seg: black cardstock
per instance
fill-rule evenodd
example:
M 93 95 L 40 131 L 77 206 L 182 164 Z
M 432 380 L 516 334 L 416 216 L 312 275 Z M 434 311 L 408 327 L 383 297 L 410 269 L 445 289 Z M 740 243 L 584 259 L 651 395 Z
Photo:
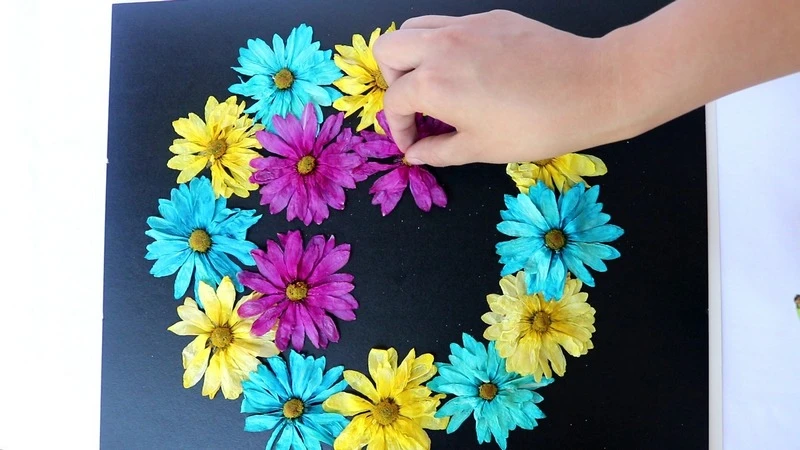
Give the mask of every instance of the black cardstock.
M 352 34 L 368 35 L 376 28 L 423 14 L 465 15 L 502 7 L 579 35 L 595 37 L 643 18 L 669 2 L 648 0 L 494 1 L 453 0 L 347 1 L 198 1 L 115 5 L 113 9 L 106 225 L 101 427 L 100 443 L 103 449 L 263 449 L 269 434 L 244 432 L 240 401 L 202 398 L 200 384 L 189 390 L 182 388 L 181 349 L 191 340 L 166 331 L 178 318 L 172 292 L 174 277 L 156 279 L 148 273 L 153 262 L 144 260 L 148 216 L 157 215 L 158 198 L 168 198 L 179 172 L 167 168 L 168 147 L 176 137 L 171 121 L 202 111 L 207 97 L 228 98 L 228 86 L 237 82 L 237 53 L 250 37 L 270 41 L 274 32 L 285 38 L 295 25 L 309 23 L 324 50 L 351 43 Z M 600 202 L 625 233 L 614 245 L 623 257 L 608 263 L 608 272 L 595 275 L 597 287 L 586 289 L 596 313 L 595 349 L 580 358 L 568 357 L 566 376 L 539 390 L 545 399 L 539 405 L 547 416 L 534 431 L 511 431 L 509 449 L 700 449 L 708 446 L 707 227 L 704 113 L 699 109 L 636 138 L 587 151 L 605 160 L 609 174 L 588 181 L 601 186 Z M 259 204 L 257 191 L 247 199 L 231 197 L 228 206 L 262 211 L 263 217 L 247 236 L 261 248 L 278 233 L 301 228 L 306 239 L 320 232 L 352 245 L 351 262 L 342 270 L 355 275 L 355 297 L 360 301 L 356 322 L 338 322 L 342 340 L 323 351 L 306 346 L 307 353 L 326 356 L 329 364 L 366 372 L 368 351 L 373 347 L 395 347 L 403 357 L 411 347 L 446 361 L 450 342 L 459 342 L 464 331 L 482 340 L 487 293 L 499 293 L 500 268 L 494 245 L 505 238 L 496 229 L 504 195 L 517 193 L 503 166 L 471 165 L 432 170 L 449 195 L 448 208 L 421 213 L 408 192 L 393 213 L 383 218 L 367 192 L 375 177 L 348 192 L 345 211 L 336 211 L 320 226 L 286 221 L 285 212 L 273 216 Z M 433 449 L 478 449 L 471 417 L 453 434 L 429 430 Z M 355 127 L 353 117 L 344 124 Z

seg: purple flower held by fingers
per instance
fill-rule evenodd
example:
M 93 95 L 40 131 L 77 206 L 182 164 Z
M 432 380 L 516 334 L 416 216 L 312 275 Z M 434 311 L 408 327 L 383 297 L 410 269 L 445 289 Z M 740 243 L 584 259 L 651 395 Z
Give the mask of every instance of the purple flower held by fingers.
M 253 159 L 250 164 L 256 169 L 250 180 L 263 186 L 260 191 L 262 205 L 269 205 L 270 214 L 276 214 L 286 208 L 288 221 L 298 218 L 307 226 L 312 222 L 319 224 L 329 216 L 328 207 L 340 210 L 344 209 L 345 197 L 344 188 L 355 188 L 353 170 L 362 164 L 362 158 L 352 150 L 354 145 L 361 140 L 348 129 L 342 130 L 343 113 L 330 116 L 323 122 L 318 134 L 317 116 L 314 105 L 310 103 L 305 106 L 301 119 L 289 113 L 285 118 L 273 116 L 274 132 L 262 131 L 256 133 L 256 137 L 265 150 L 277 156 Z
M 267 252 L 257 249 L 252 251 L 259 273 L 243 271 L 237 276 L 243 285 L 264 295 L 262 297 L 245 302 L 239 308 L 238 313 L 242 318 L 257 317 L 252 326 L 251 333 L 260 336 L 269 331 L 277 320 L 278 326 L 275 342 L 279 350 L 286 350 L 290 341 L 294 350 L 301 351 L 306 335 L 315 348 L 326 348 L 329 342 L 338 342 L 339 334 L 330 314 L 342 320 L 351 321 L 355 319 L 354 311 L 359 305 L 350 292 L 354 289 L 352 274 L 335 273 L 349 261 L 350 244 L 336 245 L 333 236 L 327 240 L 321 235 L 313 236 L 304 250 L 300 231 L 291 231 L 285 234 L 278 234 L 278 242 L 267 240 Z
M 363 142 L 357 143 L 355 149 L 364 158 L 374 158 L 378 159 L 393 158 L 389 164 L 372 161 L 366 162 L 353 171 L 356 181 L 362 181 L 372 174 L 386 170 L 390 172 L 378 178 L 369 190 L 373 197 L 372 204 L 381 206 L 382 215 L 387 215 L 395 208 L 407 186 L 408 186 L 418 207 L 427 212 L 431 210 L 432 204 L 444 208 L 447 203 L 447 195 L 427 168 L 408 164 L 404 159 L 404 155 L 394 141 L 383 111 L 377 113 L 377 119 L 381 127 L 386 131 L 386 135 L 368 131 L 362 131 Z M 416 123 L 419 139 L 456 131 L 453 127 L 429 116 L 417 114 Z

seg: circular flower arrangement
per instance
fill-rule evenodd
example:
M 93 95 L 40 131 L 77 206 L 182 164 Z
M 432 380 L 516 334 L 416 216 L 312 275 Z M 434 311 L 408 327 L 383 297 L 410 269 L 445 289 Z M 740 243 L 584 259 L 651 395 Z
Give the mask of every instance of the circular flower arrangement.
M 246 197 L 260 186 L 260 201 L 271 215 L 286 211 L 286 219 L 319 224 L 345 205 L 345 190 L 383 171 L 368 191 L 384 216 L 391 213 L 408 188 L 418 208 L 446 207 L 447 194 L 427 168 L 408 164 L 393 139 L 382 111 L 386 84 L 371 51 L 381 29 L 375 29 L 367 43 L 362 35 L 353 35 L 352 46 L 336 45 L 336 56 L 313 41 L 313 28 L 302 23 L 284 40 L 275 34 L 271 46 L 261 39 L 248 40 L 234 70 L 248 78 L 229 87 L 230 92 L 250 98 L 250 106 L 233 95 L 223 102 L 209 96 L 202 118 L 193 113 L 172 123 L 176 133 L 167 166 L 180 172 L 169 199 L 158 200 L 159 216 L 149 217 L 147 259 L 156 261 L 150 271 L 156 278 L 175 275 L 173 297 L 182 298 L 193 281 L 193 289 L 176 311 L 181 320 L 168 329 L 181 336 L 195 336 L 182 352 L 183 386 L 188 389 L 203 380 L 202 395 L 213 399 L 221 389 L 224 399 L 242 399 L 245 432 L 270 432 L 266 449 L 319 449 L 322 443 L 338 449 L 430 449 L 429 430 L 456 431 L 472 414 L 479 444 L 494 441 L 505 450 L 510 430 L 532 430 L 545 415 L 538 405 L 543 399 L 538 390 L 566 373 L 566 354 L 577 358 L 593 348 L 594 314 L 582 285 L 594 286 L 593 272 L 606 272 L 606 261 L 621 256 L 609 243 L 624 233 L 602 210 L 598 186 L 588 188 L 583 177 L 605 175 L 607 168 L 596 156 L 570 154 L 548 160 L 508 164 L 507 172 L 520 190 L 516 196 L 507 195 L 498 230 L 512 239 L 496 244 L 501 265 L 500 294 L 488 294 L 488 311 L 483 316 L 487 345 L 464 333 L 462 343 L 452 343 L 448 362 L 435 362 L 433 354 L 411 351 L 400 361 L 395 349 L 371 349 L 368 356 L 369 376 L 340 366 L 327 368 L 325 359 L 299 354 L 306 340 L 319 349 L 341 339 L 334 319 L 355 321 L 354 276 L 341 271 L 350 259 L 350 244 L 337 243 L 333 236 L 316 235 L 304 241 L 300 230 L 279 234 L 262 249 L 246 239 L 247 230 L 262 217 L 254 211 L 226 207 L 231 196 Z M 450 132 L 453 127 L 421 113 L 416 119 L 420 138 Z M 359 110 L 357 131 L 343 127 L 343 119 Z M 343 111 L 324 118 L 322 107 Z M 237 300 L 246 287 L 250 292 Z

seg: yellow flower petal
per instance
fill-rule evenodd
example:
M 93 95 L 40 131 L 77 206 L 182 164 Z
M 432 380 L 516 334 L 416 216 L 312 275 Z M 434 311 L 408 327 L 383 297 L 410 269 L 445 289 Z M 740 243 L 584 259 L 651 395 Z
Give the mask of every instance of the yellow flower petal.
M 343 376 L 345 380 L 350 386 L 350 387 L 364 395 L 374 403 L 377 403 L 381 399 L 374 385 L 371 383 L 367 377 L 359 372 L 350 370 L 344 370 Z
M 402 446 L 398 446 L 404 450 L 425 450 L 430 449 L 431 442 L 427 434 L 421 426 L 413 421 L 401 416 L 396 422 L 392 424 L 392 429 L 391 433 L 395 435 L 393 440 L 402 440 Z M 400 439 L 396 436 L 399 435 Z
M 216 352 L 211 358 L 207 368 L 202 389 L 202 395 L 213 399 L 220 388 L 223 368 L 223 361 L 220 352 Z
M 190 141 L 186 139 L 175 139 L 169 149 L 173 153 L 177 155 L 186 154 L 194 154 L 205 151 L 206 147 L 202 145 Z
M 199 310 L 196 303 L 192 299 L 187 299 L 184 305 L 179 306 L 177 309 L 177 313 L 182 320 L 197 327 L 205 332 L 209 332 L 213 330 L 214 326 L 205 313 Z
M 208 338 L 208 334 L 199 335 L 193 340 L 183 349 L 182 354 L 182 366 L 185 370 L 192 361 L 193 361 L 197 354 L 205 349 Z
M 328 412 L 333 412 L 347 416 L 353 416 L 371 410 L 373 404 L 358 396 L 345 392 L 339 392 L 326 399 L 323 403 L 323 409 Z
M 209 346 L 196 353 L 193 359 L 188 364 L 183 376 L 183 384 L 184 388 L 189 388 L 195 385 L 202 377 L 208 366 L 209 357 L 211 350 Z
M 186 336 L 187 335 L 197 335 L 205 333 L 207 331 L 189 322 L 183 321 L 179 321 L 168 328 L 168 330 L 178 335 Z
M 176 133 L 190 141 L 199 144 L 206 144 L 210 139 L 209 133 L 207 132 L 205 124 L 196 114 L 190 113 L 188 118 L 183 118 L 173 121 L 173 127 Z
M 372 433 L 377 427 L 371 426 L 368 418 L 365 413 L 354 417 L 334 441 L 334 450 L 349 450 L 360 449 L 368 444 L 372 438 Z
M 370 86 L 364 83 L 359 81 L 359 79 L 349 76 L 345 76 L 333 82 L 336 87 L 344 93 L 350 95 L 356 95 L 363 94 L 370 89 Z
M 216 291 L 217 297 L 220 303 L 220 324 L 228 324 L 229 320 L 232 316 L 233 306 L 235 301 L 236 293 L 234 286 L 229 276 L 225 276 L 221 281 Z
M 223 325 L 227 323 L 227 316 L 223 316 L 221 305 L 216 293 L 213 287 L 201 281 L 199 285 L 198 292 L 200 300 L 205 310 L 206 315 L 215 326 Z

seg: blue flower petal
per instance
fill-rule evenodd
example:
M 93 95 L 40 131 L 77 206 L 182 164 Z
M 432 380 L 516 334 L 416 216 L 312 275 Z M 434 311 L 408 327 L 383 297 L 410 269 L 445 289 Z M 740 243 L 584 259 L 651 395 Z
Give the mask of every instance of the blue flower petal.
M 189 286 L 194 271 L 196 255 L 192 254 L 181 267 L 176 277 L 174 284 L 174 290 L 173 294 L 175 299 L 181 298 L 186 292 Z
M 281 422 L 281 418 L 279 416 L 269 415 L 253 415 L 247 417 L 245 420 L 244 430 L 250 432 L 259 432 L 268 431 L 274 428 Z
M 509 236 L 518 237 L 541 237 L 543 234 L 542 230 L 530 224 L 526 223 L 511 221 L 503 221 L 497 225 L 498 231 Z
M 593 278 L 584 265 L 580 258 L 580 255 L 575 251 L 573 246 L 567 245 L 562 252 L 562 258 L 566 266 L 573 275 L 587 285 L 593 287 L 595 283 Z
M 170 239 L 168 240 L 158 240 L 150 244 L 146 247 L 148 254 L 144 257 L 149 260 L 158 259 L 170 255 L 182 252 L 189 249 L 188 241 L 184 239 Z
M 265 447 L 268 450 L 276 448 L 275 443 L 281 441 L 283 433 L 288 424 L 287 421 L 280 421 L 276 428 L 272 432 L 268 441 Z
M 543 233 L 552 228 L 547 222 L 542 211 L 534 202 L 532 196 L 534 191 L 530 191 L 529 195 L 521 194 L 517 195 L 517 205 L 519 209 L 517 215 L 521 216 L 523 221 L 527 222 L 540 229 Z
M 178 270 L 186 261 L 191 256 L 192 252 L 188 248 L 182 251 L 162 257 L 156 261 L 150 271 L 150 273 L 156 277 L 162 277 L 171 275 L 178 271 Z
M 558 255 L 554 255 L 550 262 L 550 264 L 547 275 L 545 292 L 547 299 L 559 299 L 563 296 L 563 292 L 566 281 L 566 270 L 563 261 Z
M 622 229 L 616 225 L 606 224 L 582 231 L 579 231 L 569 236 L 569 240 L 577 242 L 597 242 L 602 243 L 614 241 L 624 233 Z

